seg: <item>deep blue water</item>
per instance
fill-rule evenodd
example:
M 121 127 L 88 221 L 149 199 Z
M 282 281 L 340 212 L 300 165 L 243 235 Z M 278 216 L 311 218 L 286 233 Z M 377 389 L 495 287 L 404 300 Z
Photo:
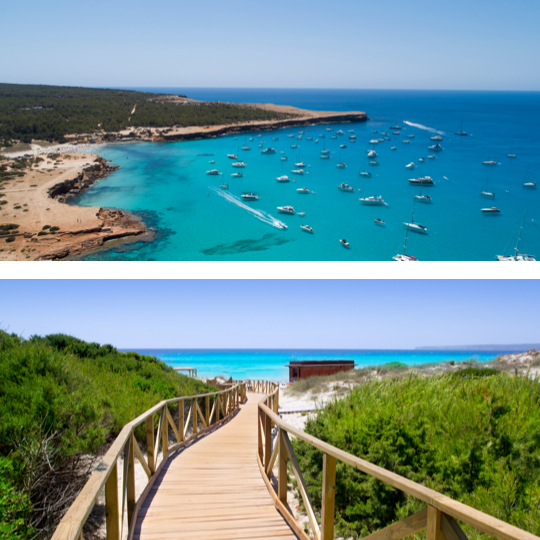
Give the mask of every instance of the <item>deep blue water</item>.
M 411 219 L 414 195 L 420 191 L 408 183 L 407 178 L 430 175 L 437 185 L 422 189 L 434 199 L 432 204 L 416 204 L 414 220 L 428 226 L 428 235 L 409 233 L 407 252 L 423 260 L 494 260 L 497 254 L 509 254 L 515 246 L 523 214 L 525 218 L 520 251 L 540 256 L 540 190 L 522 187 L 529 168 L 529 180 L 538 182 L 540 175 L 540 92 L 491 92 L 352 90 L 314 90 L 155 88 L 146 90 L 183 93 L 196 99 L 241 102 L 268 102 L 321 110 L 359 110 L 367 112 L 371 121 L 359 124 L 338 124 L 265 132 L 260 139 L 254 132 L 249 153 L 238 150 L 245 137 L 226 136 L 202 141 L 124 144 L 99 147 L 99 153 L 123 168 L 78 197 L 76 204 L 117 207 L 144 213 L 150 223 L 162 232 L 153 244 L 136 244 L 127 250 L 111 250 L 92 255 L 86 259 L 125 260 L 387 260 L 403 249 L 405 234 L 402 223 Z M 366 153 L 369 141 L 385 130 L 393 140 L 375 145 L 379 166 L 367 166 Z M 442 150 L 435 160 L 418 161 L 420 157 L 428 158 L 431 132 L 425 128 L 436 129 L 443 135 Z M 233 170 L 226 153 L 237 153 L 247 164 L 242 180 L 230 177 Z M 381 195 L 389 206 L 375 207 L 360 205 L 358 198 Z M 240 206 L 240 194 L 252 191 L 260 195 L 261 200 Z M 290 172 L 298 158 L 305 162 L 307 174 L 297 177 Z M 296 216 L 278 215 L 276 207 L 294 205 Z M 479 193 L 489 176 L 488 190 L 495 193 L 495 200 L 483 198 Z M 276 155 L 260 155 L 259 142 L 277 149 Z M 354 193 L 343 193 L 336 188 L 342 181 L 354 186 Z M 502 210 L 498 215 L 484 215 L 479 209 L 494 206 Z M 282 169 L 294 182 L 283 184 L 275 182 Z M 397 124 L 403 127 L 401 136 L 392 136 L 388 127 Z M 331 151 L 331 160 L 318 159 L 323 145 Z M 462 118 L 468 137 L 455 137 Z M 314 228 L 314 235 L 305 234 L 299 226 L 305 223 Z M 224 174 L 215 178 L 204 172 L 215 167 Z M 357 134 L 357 143 L 346 141 L 350 128 Z M 364 166 L 372 172 L 372 179 L 358 176 Z M 339 238 L 346 238 L 352 247 L 348 251 L 340 246 Z M 287 138 L 288 134 L 298 134 L 299 129 L 305 132 L 302 140 Z M 499 164 L 490 168 L 481 163 L 489 158 Z M 342 129 L 346 136 L 330 139 L 337 129 Z M 231 186 L 226 195 L 219 187 L 224 181 Z M 276 228 L 276 219 L 287 224 L 288 230 Z M 298 195 L 297 188 L 306 187 L 313 193 Z M 385 228 L 374 225 L 376 217 L 386 221 Z M 404 168 L 409 162 L 417 164 L 414 172 Z M 408 145 L 401 141 L 409 134 L 415 134 Z M 347 169 L 335 168 L 339 161 L 347 163 Z M 281 150 L 289 161 L 280 162 Z M 508 159 L 511 147 L 517 158 Z
M 144 354 L 156 356 L 172 367 L 193 367 L 197 369 L 199 377 L 208 377 L 223 376 L 235 379 L 268 379 L 280 382 L 288 382 L 288 369 L 284 366 L 292 360 L 354 360 L 358 367 L 382 365 L 391 362 L 401 362 L 407 365 L 414 365 L 451 360 L 459 362 L 474 358 L 479 361 L 489 361 L 499 355 L 517 351 L 466 351 L 392 350 L 329 350 L 283 349 L 263 350 L 229 349 L 225 350 L 213 349 L 128 349 Z

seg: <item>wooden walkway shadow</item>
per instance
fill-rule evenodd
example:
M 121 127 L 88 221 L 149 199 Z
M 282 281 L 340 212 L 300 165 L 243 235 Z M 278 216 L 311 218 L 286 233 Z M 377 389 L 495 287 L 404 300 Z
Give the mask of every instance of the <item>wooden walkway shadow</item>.
M 261 398 L 260 394 L 248 393 L 248 399 L 236 416 L 213 432 L 171 457 L 158 476 L 139 510 L 133 536 L 133 540 L 186 540 L 190 539 L 221 540 L 275 540 L 298 539 L 277 509 L 261 475 L 257 460 L 257 442 L 258 402 Z

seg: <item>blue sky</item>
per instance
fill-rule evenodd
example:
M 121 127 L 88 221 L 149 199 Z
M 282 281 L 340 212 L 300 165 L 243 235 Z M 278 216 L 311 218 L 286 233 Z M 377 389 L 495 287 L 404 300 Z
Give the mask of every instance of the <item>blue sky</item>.
M 537 29 L 540 18 L 540 2 L 536 0 L 454 0 L 447 2 L 428 0 L 342 0 L 335 2 L 316 0 L 275 0 L 271 2 L 248 0 L 199 0 L 195 2 L 164 0 L 158 2 L 86 0 L 23 0 L 3 3 L 0 66 L 0 82 L 96 86 L 205 87 L 480 89 L 495 90 L 540 90 L 540 33 Z
M 411 348 L 418 346 L 531 343 L 539 342 L 540 314 L 537 308 L 540 298 L 540 280 L 3 280 L 0 310 L 0 328 L 25 336 L 62 332 L 87 340 L 111 344 L 123 348 Z

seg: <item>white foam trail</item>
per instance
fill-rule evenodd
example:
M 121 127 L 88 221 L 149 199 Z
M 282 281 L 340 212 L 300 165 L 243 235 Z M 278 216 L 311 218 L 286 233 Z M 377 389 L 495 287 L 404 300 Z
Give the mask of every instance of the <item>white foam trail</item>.
M 220 190 L 214 188 L 210 188 L 219 195 L 226 199 L 228 201 L 246 210 L 259 220 L 272 226 L 279 229 L 286 229 L 287 227 L 284 223 L 278 220 L 266 212 L 254 209 L 245 204 L 239 199 L 226 191 Z
M 432 128 L 419 124 L 413 123 L 408 121 L 404 121 L 404 123 L 412 127 L 414 127 L 420 129 L 425 130 L 432 133 L 436 133 L 441 135 L 445 135 L 445 132 L 441 131 L 437 131 L 436 129 Z

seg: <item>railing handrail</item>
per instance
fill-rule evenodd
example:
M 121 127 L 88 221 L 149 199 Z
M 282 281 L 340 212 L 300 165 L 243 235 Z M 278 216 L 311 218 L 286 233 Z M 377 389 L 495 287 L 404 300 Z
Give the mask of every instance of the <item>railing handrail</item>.
M 188 400 L 196 400 L 224 394 L 236 395 L 235 404 L 241 396 L 243 400 L 245 396 L 246 383 L 238 382 L 232 387 L 215 392 L 186 396 L 181 396 L 161 401 L 125 425 L 117 436 L 108 450 L 103 457 L 101 463 L 91 475 L 87 482 L 58 525 L 51 540 L 75 540 L 82 539 L 82 529 L 95 504 L 96 499 L 114 470 L 115 474 L 117 462 L 132 440 L 134 429 L 144 422 L 149 420 L 152 426 L 152 432 L 151 436 L 153 439 L 153 416 L 160 411 L 164 411 L 158 427 L 158 438 L 160 429 L 168 430 L 169 421 L 166 415 L 165 409 L 168 405 Z M 236 409 L 227 401 L 227 411 L 220 422 L 231 415 Z M 199 435 L 195 433 L 189 438 L 185 440 L 183 432 L 181 435 L 182 441 L 175 446 L 171 450 Z M 157 455 L 152 454 L 153 464 L 150 468 L 152 473 L 156 472 L 155 461 Z M 119 536 L 118 531 L 112 533 L 111 540 L 117 540 Z M 197 410 L 193 410 L 194 422 L 197 422 Z M 216 424 L 212 424 L 205 427 L 201 432 L 208 430 Z M 167 449 L 162 443 L 164 460 Z M 130 450 L 133 457 L 134 450 L 132 446 Z M 219 409 L 216 413 L 216 420 L 219 415 Z M 123 519 L 123 503 L 121 519 Z M 147 423 L 147 437 L 149 436 Z M 109 516 L 107 522 L 109 530 Z
M 455 500 L 438 492 L 355 456 L 323 441 L 283 421 L 276 412 L 266 404 L 271 396 L 265 396 L 258 404 L 259 409 L 267 418 L 269 423 L 277 425 L 280 430 L 295 436 L 321 451 L 335 460 L 339 460 L 367 474 L 425 502 L 430 506 L 443 513 L 460 520 L 500 540 L 540 540 L 537 536 Z M 269 476 L 277 455 L 285 448 L 280 439 L 280 432 L 276 438 L 275 446 L 279 445 L 279 449 L 270 450 L 272 454 L 271 458 L 263 452 L 264 456 L 259 453 L 259 461 L 263 474 Z M 454 538 L 467 539 L 460 530 Z M 265 427 L 267 420 L 263 418 L 262 427 L 260 422 L 258 427 L 259 431 Z M 275 500 L 279 503 L 279 496 L 273 495 Z M 319 533 L 321 539 L 326 540 L 326 536 Z M 333 515 L 331 516 L 333 532 Z M 279 391 L 278 387 L 272 395 Z M 271 488 L 267 481 L 267 487 Z M 283 507 L 279 510 L 283 513 Z

